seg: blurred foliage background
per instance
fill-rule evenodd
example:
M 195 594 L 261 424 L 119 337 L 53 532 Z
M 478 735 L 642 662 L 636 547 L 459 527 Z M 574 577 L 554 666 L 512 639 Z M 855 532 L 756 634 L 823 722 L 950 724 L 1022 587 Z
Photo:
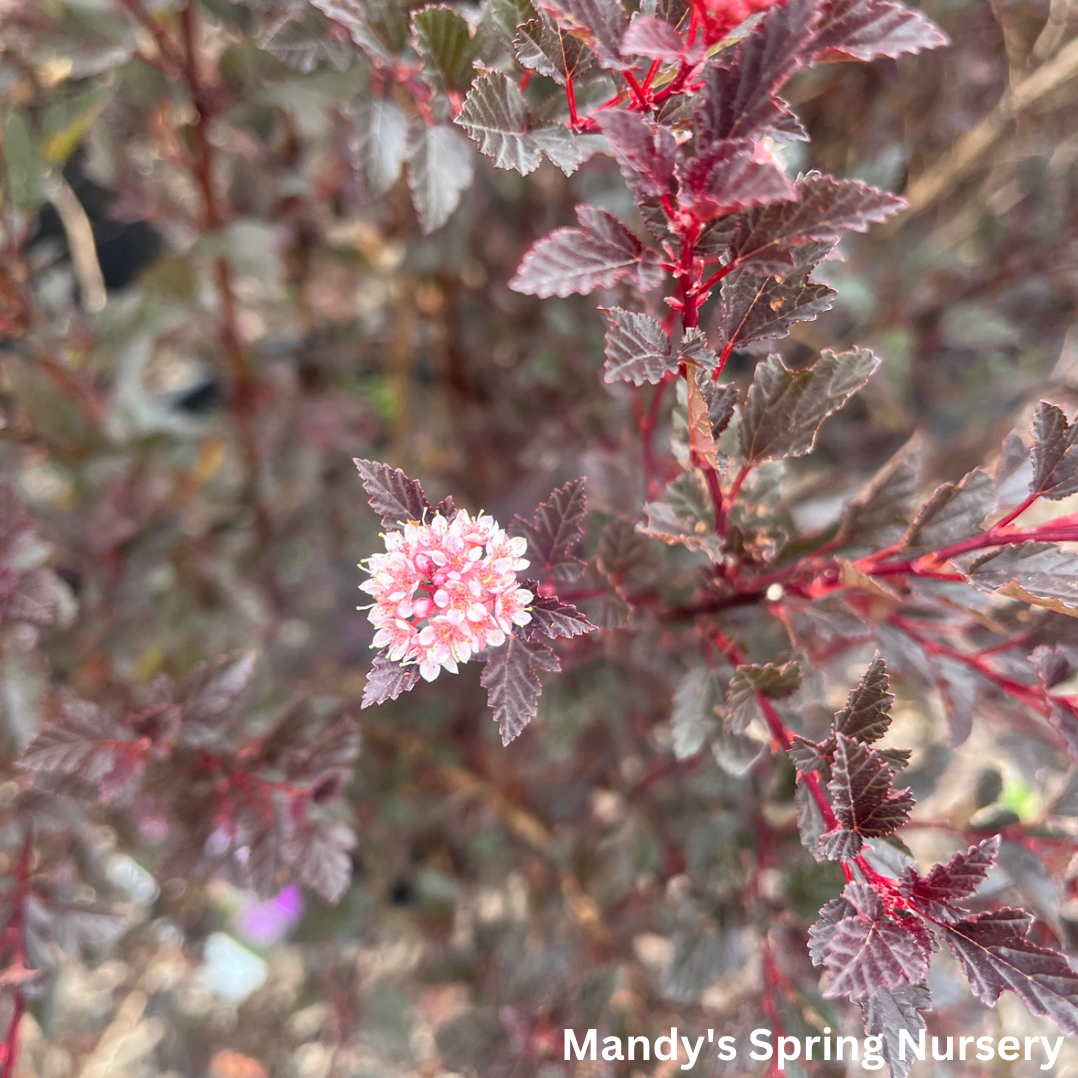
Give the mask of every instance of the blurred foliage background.
M 586 474 L 594 535 L 616 515 L 637 516 L 643 495 L 631 397 L 602 383 L 602 322 L 587 299 L 536 301 L 506 288 L 525 249 L 585 201 L 632 213 L 614 162 L 597 156 L 570 179 L 546 164 L 526 179 L 474 159 L 475 181 L 444 228 L 423 236 L 404 179 L 374 198 L 353 166 L 349 109 L 362 99 L 370 73 L 349 51 L 307 59 L 259 45 L 277 14 L 270 0 L 1 0 L 0 95 L 4 174 L 0 271 L 0 470 L 14 481 L 39 531 L 29 559 L 50 572 L 52 624 L 12 619 L 0 629 L 0 811 L 16 794 L 12 759 L 64 693 L 109 700 L 240 648 L 258 651 L 253 690 L 266 714 L 301 696 L 322 714 L 357 711 L 371 630 L 357 606 L 358 563 L 378 541 L 351 457 L 385 460 L 472 509 L 526 514 L 560 481 Z M 790 772 L 729 776 L 707 759 L 676 763 L 670 752 L 670 691 L 678 676 L 659 623 L 590 637 L 562 658 L 566 673 L 545 689 L 538 723 L 503 751 L 473 668 L 363 715 L 363 748 L 343 801 L 357 837 L 349 889 L 336 907 L 292 886 L 266 903 L 199 866 L 170 876 L 156 855 L 169 823 L 135 801 L 94 817 L 60 844 L 95 862 L 125 910 L 124 933 L 59 966 L 25 1021 L 19 1075 L 303 1076 L 630 1074 L 560 1061 L 563 1026 L 657 1035 L 672 1026 L 748 1030 L 771 1020 L 759 1007 L 777 982 L 787 1030 L 844 1018 L 811 990 L 803 926 L 841 885 L 840 873 L 797 852 Z M 799 472 L 798 520 L 812 526 L 918 431 L 932 479 L 953 479 L 987 458 L 1039 395 L 1067 405 L 1078 401 L 1078 14 L 1069 0 L 932 0 L 927 10 L 952 36 L 952 47 L 895 62 L 827 66 L 796 77 L 789 95 L 813 140 L 786 148 L 790 171 L 818 168 L 906 193 L 912 207 L 895 223 L 844 243 L 845 260 L 824 266 L 839 300 L 819 321 L 796 325 L 789 350 L 872 346 L 885 360 L 867 391 L 824 428 L 813 464 Z M 1034 750 L 976 728 L 957 758 L 935 718 L 900 700 L 899 717 L 926 815 L 946 809 L 965 821 L 987 811 L 1036 822 L 1055 793 Z M 1028 863 L 993 879 L 1074 940 L 1078 914 L 1067 842 L 1044 854 L 1066 891 Z M 950 994 L 934 985 L 943 1031 L 969 1031 L 984 1018 L 954 983 Z M 1040 1028 L 1011 1000 L 988 1020 L 1011 1032 Z M 647 587 L 657 567 L 640 564 L 638 586 Z M 624 611 L 590 610 L 614 626 Z M 929 829 L 924 850 L 945 856 Z

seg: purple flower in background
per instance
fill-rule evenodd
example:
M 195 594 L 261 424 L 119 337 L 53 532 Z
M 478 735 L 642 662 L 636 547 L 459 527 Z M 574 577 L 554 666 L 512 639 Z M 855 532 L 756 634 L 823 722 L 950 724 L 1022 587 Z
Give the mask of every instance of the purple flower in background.
M 235 920 L 236 930 L 248 943 L 261 948 L 267 948 L 283 939 L 298 923 L 304 911 L 304 902 L 301 889 L 295 885 L 289 885 L 273 898 L 265 901 L 248 903 L 238 911 Z

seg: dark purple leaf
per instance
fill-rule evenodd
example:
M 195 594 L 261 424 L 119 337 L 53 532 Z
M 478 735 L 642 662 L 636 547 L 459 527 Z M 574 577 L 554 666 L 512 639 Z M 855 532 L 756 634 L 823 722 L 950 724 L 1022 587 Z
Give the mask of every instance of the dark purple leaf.
M 418 664 L 402 665 L 387 658 L 383 655 L 377 655 L 373 662 L 364 687 L 361 709 L 399 698 L 401 693 L 409 691 L 416 685 L 420 676 Z
M 883 758 L 860 741 L 838 733 L 832 766 L 832 778 L 829 785 L 835 813 L 841 826 L 841 832 L 853 833 L 860 838 L 882 837 L 891 834 L 905 823 L 914 805 L 913 796 L 907 791 L 892 793 L 893 769 Z M 849 859 L 849 851 L 859 852 L 861 844 L 837 832 L 830 832 L 821 839 L 821 853 L 826 842 L 829 849 L 840 843 L 846 854 L 840 859 Z
M 914 1056 L 902 1042 L 900 1032 L 905 1031 L 916 1040 L 926 1025 L 921 1013 L 930 1009 L 932 1002 L 931 995 L 926 984 L 911 985 L 904 982 L 893 988 L 881 986 L 873 996 L 858 1002 L 863 1017 L 866 1035 L 882 1037 L 881 1053 L 893 1078 L 907 1078 Z
M 545 298 L 556 296 L 565 297 L 573 293 L 586 294 L 597 288 L 611 288 L 619 281 L 636 273 L 643 250 L 640 240 L 617 218 L 605 211 L 589 206 L 578 206 L 577 212 L 582 228 L 560 228 L 535 243 L 525 255 L 515 277 L 510 282 L 510 287 L 519 292 Z
M 823 995 L 827 998 L 846 997 L 856 1001 L 871 998 L 881 987 L 896 988 L 905 983 L 915 985 L 922 982 L 927 971 L 932 951 L 932 938 L 920 920 L 915 918 L 897 919 L 887 916 L 878 895 L 867 884 L 849 883 L 843 893 L 843 898 L 854 911 L 836 922 L 826 946 L 823 964 L 828 976 Z
M 851 861 L 863 851 L 863 841 L 860 835 L 854 831 L 838 827 L 824 833 L 820 836 L 817 851 L 821 859 L 831 861 Z
M 783 171 L 770 161 L 757 159 L 754 150 L 755 144 L 749 139 L 729 139 L 708 143 L 678 169 L 681 180 L 680 202 L 699 219 L 706 220 L 727 215 L 735 210 L 795 199 L 798 191 Z
M 59 715 L 40 730 L 21 751 L 18 763 L 32 771 L 55 775 L 74 775 L 91 785 L 99 782 L 114 769 L 119 751 L 133 744 L 122 729 L 94 704 L 80 700 L 70 700 L 62 704 Z
M 421 521 L 426 513 L 432 510 L 419 482 L 410 479 L 400 470 L 381 462 L 353 458 L 358 470 L 371 507 L 380 517 L 385 528 L 396 531 L 409 521 Z
M 583 162 L 601 149 L 601 139 L 595 135 L 577 135 L 560 123 L 553 122 L 539 125 L 532 128 L 530 135 L 536 146 L 567 176 L 572 175 Z
M 891 545 L 906 533 L 911 519 L 917 480 L 915 468 L 909 461 L 902 459 L 887 465 L 873 480 L 866 491 L 846 508 L 840 538 L 843 546 L 881 550 Z
M 810 173 L 796 181 L 797 199 L 746 211 L 738 215 L 730 250 L 731 260 L 762 276 L 782 276 L 798 264 L 789 249 L 808 242 L 836 243 L 843 231 L 865 232 L 871 223 L 881 222 L 906 204 L 903 200 L 856 180 L 839 180 L 816 173 Z
M 637 12 L 633 17 L 622 41 L 621 51 L 624 56 L 640 56 L 672 63 L 681 60 L 691 63 L 699 59 L 703 49 L 699 41 L 690 46 L 682 35 L 667 21 Z
M 1030 491 L 1052 500 L 1058 500 L 1078 492 L 1078 452 L 1073 451 L 1078 441 L 1078 423 L 1071 425 L 1061 409 L 1042 400 L 1035 414 L 1033 426 L 1034 443 L 1031 452 L 1033 470 Z
M 949 44 L 949 39 L 938 26 L 919 11 L 892 0 L 827 0 L 823 7 L 813 46 L 814 57 L 819 60 L 856 60 L 867 61 L 880 57 L 893 58 L 906 53 L 915 53 Z
M 478 37 L 473 39 L 468 23 L 460 14 L 445 6 L 433 5 L 420 9 L 411 17 L 416 50 L 425 64 L 424 74 L 436 76 L 433 81 L 436 88 L 448 93 L 467 91 L 475 76 L 473 63 L 481 54 L 482 44 Z
M 1078 712 L 1068 700 L 1052 697 L 1051 702 L 1051 710 L 1049 716 L 1049 722 L 1060 736 L 1065 748 L 1073 761 L 1078 762 Z
M 548 500 L 539 505 L 531 523 L 516 516 L 509 530 L 515 535 L 523 535 L 528 541 L 527 557 L 533 569 L 542 569 L 545 580 L 570 581 L 580 576 L 584 564 L 577 555 L 583 536 L 583 526 L 586 510 L 585 481 L 580 477 L 553 491 Z
M 717 709 L 721 700 L 720 691 L 710 670 L 702 665 L 688 670 L 681 678 L 673 696 L 671 716 L 671 729 L 674 755 L 677 760 L 687 759 L 703 749 L 712 735 L 716 733 L 720 726 Z
M 993 1006 L 1006 988 L 1014 991 L 1034 1014 L 1050 1016 L 1065 1033 L 1078 1035 L 1078 978 L 1063 955 L 1035 944 L 1026 937 L 1033 919 L 1027 912 L 1004 908 L 941 927 L 949 947 L 958 959 L 975 995 L 986 1005 Z
M 755 665 L 747 664 L 737 667 L 729 684 L 727 696 L 727 726 L 733 732 L 742 734 L 758 709 L 757 697 L 762 696 L 767 699 L 782 699 L 796 692 L 802 681 L 800 667 L 795 661 L 780 665 L 776 664 Z
M 537 168 L 541 159 L 541 150 L 529 133 L 531 125 L 527 105 L 517 86 L 501 72 L 489 72 L 476 79 L 456 120 L 478 144 L 481 152 L 490 157 L 498 168 L 515 170 L 525 175 Z
M 540 634 L 553 638 L 569 638 L 586 634 L 596 628 L 576 607 L 559 599 L 555 596 L 544 596 L 539 594 L 539 583 L 534 581 L 525 581 L 523 585 L 533 592 L 535 597 L 528 608 L 532 617 L 531 623 L 524 627 L 523 634 L 530 639 L 535 639 Z
M 302 744 L 290 753 L 280 766 L 290 778 L 315 777 L 328 773 L 351 773 L 353 764 L 359 755 L 361 746 L 360 730 L 355 720 L 348 714 L 338 718 L 323 731 L 311 738 L 310 728 L 305 729 Z
M 677 373 L 679 360 L 672 352 L 670 341 L 663 327 L 650 316 L 617 308 L 600 308 L 607 325 L 605 354 L 606 358 L 604 378 L 608 383 L 627 381 L 640 386 L 646 383 L 657 384 L 668 374 Z
M 784 277 L 760 277 L 746 270 L 734 270 L 722 281 L 722 302 L 718 327 L 724 345 L 732 348 L 741 347 L 750 343 L 786 337 L 794 323 L 812 320 L 831 308 L 836 292 L 827 286 L 808 282 L 810 267 L 793 271 Z
M 1054 645 L 1041 645 L 1034 649 L 1030 656 L 1030 661 L 1036 672 L 1043 687 L 1048 690 L 1071 678 L 1078 670 L 1078 649 L 1067 645 L 1058 644 Z
M 947 864 L 935 864 L 926 876 L 922 877 L 912 865 L 903 871 L 900 881 L 901 893 L 927 917 L 936 922 L 950 923 L 962 920 L 969 913 L 961 904 L 962 900 L 972 896 L 985 879 L 996 858 L 999 848 L 999 836 L 993 836 L 963 853 L 956 853 Z
M 891 723 L 890 710 L 894 701 L 884 660 L 878 654 L 861 679 L 857 687 L 850 692 L 845 709 L 836 714 L 833 724 L 833 731 L 866 743 L 874 742 L 884 735 Z
M 977 534 L 986 515 L 991 511 L 994 501 L 992 481 L 987 472 L 977 468 L 957 483 L 946 483 L 939 487 L 918 513 L 905 538 L 904 547 L 916 552 L 933 551 Z
M 221 728 L 223 720 L 235 717 L 235 713 L 242 709 L 252 682 L 257 655 L 253 650 L 224 656 L 211 662 L 199 664 L 185 680 L 178 690 L 177 699 L 181 707 L 181 728 L 186 736 L 191 734 L 194 727 Z
M 742 138 L 758 139 L 781 119 L 784 110 L 774 96 L 788 78 L 803 63 L 806 46 L 810 48 L 817 16 L 816 5 L 809 0 L 788 0 L 771 8 L 760 23 L 731 49 L 720 54 L 719 61 L 707 69 L 701 105 L 696 115 L 697 136 L 701 145 L 723 139 Z
M 588 44 L 595 52 L 602 67 L 614 70 L 622 70 L 633 66 L 621 57 L 620 47 L 629 23 L 628 17 L 619 0 L 537 0 L 536 5 L 547 13 L 562 27 L 584 37 Z
M 808 929 L 808 948 L 811 961 L 818 968 L 823 966 L 830 942 L 840 922 L 847 918 L 857 916 L 857 910 L 845 897 L 841 896 L 831 900 L 820 909 L 818 920 Z
M 0 621 L 23 621 L 41 625 L 51 624 L 54 620 L 57 600 L 56 579 L 50 570 L 43 568 L 31 569 L 24 572 L 5 570 L 0 561 Z
M 807 785 L 799 781 L 796 786 L 794 799 L 797 812 L 797 825 L 801 845 L 816 862 L 831 860 L 820 853 L 819 844 L 826 827 L 820 808 Z
M 491 20 L 495 29 L 504 42 L 511 45 L 518 29 L 523 25 L 537 18 L 538 14 L 529 0 L 492 0 L 490 7 Z
M 488 692 L 488 702 L 499 728 L 503 745 L 508 745 L 536 717 L 541 689 L 539 672 L 560 672 L 560 664 L 552 648 L 539 641 L 530 641 L 512 633 L 502 646 L 490 650 L 486 655 L 486 662 L 479 681 Z
M 303 73 L 311 73 L 320 61 L 328 63 L 336 70 L 343 71 L 349 66 L 355 54 L 354 46 L 348 40 L 342 40 L 334 23 L 309 4 L 303 4 L 285 10 L 267 28 L 259 43 L 261 47 L 287 65 Z
M 720 558 L 722 545 L 717 539 L 714 529 L 714 506 L 707 485 L 699 469 L 693 467 L 668 485 L 659 500 L 647 503 L 644 507 L 646 522 L 643 532 L 670 545 L 684 545 L 690 549 L 704 551 L 714 562 Z
M 813 366 L 795 371 L 789 370 L 778 356 L 771 356 L 757 365 L 738 431 L 740 450 L 746 460 L 752 462 L 804 455 L 812 449 L 819 427 L 826 418 L 840 407 L 870 378 L 880 362 L 869 350 L 860 349 L 837 355 L 830 351 L 823 351 Z
M 713 425 L 722 429 L 728 424 L 737 400 L 736 388 L 728 384 L 718 384 L 709 379 L 703 379 L 700 383 L 706 397 L 709 414 Z M 684 331 L 679 348 L 679 356 L 682 361 L 694 364 L 704 372 L 713 370 L 717 363 L 716 353 L 709 347 L 706 334 L 698 328 L 690 328 Z
M 273 821 L 258 830 L 246 845 L 245 856 L 241 862 L 245 886 L 256 893 L 260 898 L 269 899 L 279 892 L 281 885 L 281 872 L 284 867 L 282 856 L 282 845 L 284 838 L 279 809 L 272 805 Z
M 1016 598 L 1028 596 L 1028 601 L 1046 600 L 1046 606 L 1055 601 L 1073 605 L 1078 603 L 1078 558 L 1072 553 L 1050 543 L 1027 542 L 1001 547 L 973 560 L 966 569 L 970 582 L 981 591 L 995 591 L 1015 582 L 1027 596 L 1015 595 L 1013 587 L 1004 593 Z
M 471 184 L 474 172 L 474 152 L 462 135 L 451 126 L 440 124 L 416 124 L 413 129 L 408 144 L 408 182 L 412 195 L 412 200 L 424 234 L 428 234 L 442 227 L 459 204 L 462 194 Z
M 560 27 L 547 14 L 541 14 L 520 27 L 513 40 L 513 47 L 517 58 L 524 67 L 555 80 L 560 85 L 566 85 L 567 77 L 578 78 L 592 66 L 593 56 L 584 44 Z
M 309 0 L 313 5 L 318 8 L 328 17 L 346 30 L 356 46 L 370 58 L 384 64 L 392 63 L 395 54 L 404 47 L 407 35 L 407 29 L 399 7 L 394 0 Z
M 598 116 L 597 121 L 612 150 L 627 184 L 635 195 L 661 197 L 669 193 L 677 158 L 677 143 L 672 132 L 666 127 L 652 125 L 634 113 L 611 110 Z
M 356 844 L 356 835 L 350 826 L 342 821 L 324 817 L 306 821 L 282 842 L 281 857 L 291 868 L 298 882 L 313 891 L 329 903 L 336 903 L 345 895 L 352 878 L 352 865 L 351 852 Z
M 793 735 L 787 754 L 796 771 L 803 773 L 812 773 L 818 771 L 827 761 L 824 752 L 824 746 L 798 735 Z
M 597 555 L 598 563 L 601 570 L 619 590 L 630 592 L 647 586 L 652 583 L 655 573 L 655 561 L 652 546 L 637 530 L 633 521 L 617 517 L 605 526 L 599 540 Z

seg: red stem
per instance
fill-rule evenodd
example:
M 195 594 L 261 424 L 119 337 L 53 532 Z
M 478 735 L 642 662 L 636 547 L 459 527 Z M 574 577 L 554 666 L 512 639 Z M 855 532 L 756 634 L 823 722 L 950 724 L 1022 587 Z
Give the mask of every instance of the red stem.
M 981 535 L 975 536 L 914 559 L 908 559 L 883 565 L 879 564 L 880 559 L 891 552 L 885 551 L 861 560 L 856 564 L 860 570 L 873 575 L 891 575 L 905 573 L 917 574 L 932 562 L 943 563 L 963 554 L 979 550 L 1031 541 L 1054 542 L 1078 541 L 1078 523 L 1071 515 L 1027 530 L 1003 530 L 1005 526 L 1003 521 Z
M 900 615 L 893 615 L 888 621 L 919 644 L 927 653 L 944 656 L 968 666 L 995 684 L 1008 695 L 1046 717 L 1050 715 L 1051 709 L 1040 689 L 1011 679 L 995 670 L 979 655 L 969 654 L 927 637 L 914 622 Z
M 737 498 L 744 483 L 752 469 L 752 464 L 745 464 L 739 472 L 728 494 L 721 521 L 720 534 L 725 536 L 727 528 L 729 512 Z M 758 586 L 760 582 L 759 580 L 753 583 Z
M 625 71 L 624 76 L 639 104 L 645 110 L 650 110 L 650 104 L 647 93 L 631 71 Z
M 722 267 L 705 282 L 699 286 L 699 292 L 702 294 L 709 292 L 714 285 L 719 282 L 735 268 L 735 263 L 732 262 Z
M 683 61 L 678 73 L 670 83 L 653 96 L 652 105 L 657 106 L 681 92 L 682 88 L 691 75 L 694 66 Z
M 719 357 L 714 371 L 712 377 L 714 381 L 718 381 L 721 375 L 725 365 L 733 349 L 733 341 L 725 346 Z
M 566 72 L 566 95 L 570 119 L 570 126 L 575 130 L 579 125 L 572 73 Z
M 1025 500 L 1002 519 L 995 524 L 993 530 L 1003 528 L 1009 525 L 1036 501 L 1040 496 L 1040 492 L 1035 492 L 1028 495 Z
M 787 754 L 791 746 L 791 738 L 781 718 L 769 700 L 761 693 L 756 693 L 757 702 L 765 718 L 773 738 Z M 816 773 L 797 772 L 798 778 L 808 787 L 820 811 L 828 830 L 832 830 L 838 827 L 839 823 L 830 804 L 823 791 Z M 715 641 L 724 652 L 731 663 L 736 667 L 743 664 L 743 656 L 739 649 L 720 631 L 716 631 L 714 635 Z
M 714 529 L 717 535 L 722 536 L 724 528 L 724 504 L 720 481 L 717 471 L 708 464 L 703 469 L 714 506 Z

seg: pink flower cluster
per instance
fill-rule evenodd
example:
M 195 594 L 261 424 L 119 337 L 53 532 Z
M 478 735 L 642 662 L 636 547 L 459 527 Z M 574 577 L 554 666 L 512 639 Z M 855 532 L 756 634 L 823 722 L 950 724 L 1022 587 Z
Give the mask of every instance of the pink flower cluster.
M 532 619 L 527 607 L 535 596 L 517 583 L 516 572 L 527 567 L 525 538 L 510 538 L 494 519 L 482 513 L 473 518 L 463 509 L 450 520 L 436 512 L 428 522 L 409 522 L 384 536 L 386 552 L 373 554 L 366 564 L 371 578 L 360 587 L 376 599 L 368 617 L 377 630 L 372 646 L 387 649 L 387 658 L 404 664 L 418 663 L 422 677 L 432 682 L 443 668 L 456 674 L 458 663 L 464 663 L 484 648 L 502 645 L 514 625 L 524 626 Z

